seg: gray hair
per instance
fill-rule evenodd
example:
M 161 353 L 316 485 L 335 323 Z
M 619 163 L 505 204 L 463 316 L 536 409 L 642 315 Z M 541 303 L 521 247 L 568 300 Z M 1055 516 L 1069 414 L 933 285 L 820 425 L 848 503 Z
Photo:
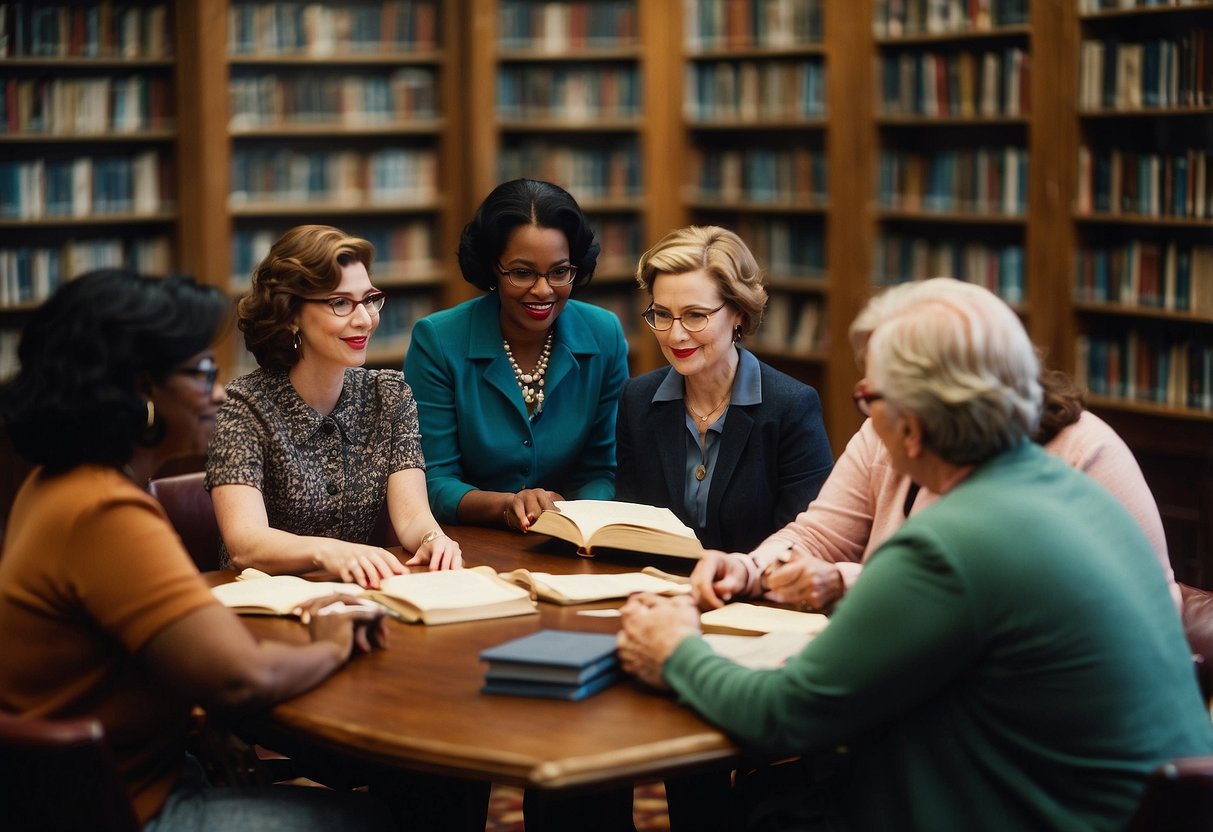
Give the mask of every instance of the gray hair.
M 915 285 L 900 286 L 874 299 L 855 322 L 873 327 L 866 342 L 871 382 L 895 413 L 913 412 L 922 421 L 926 448 L 953 465 L 978 464 L 1031 437 L 1039 419 L 1042 399 L 1037 354 L 1018 316 L 1001 299 L 979 286 L 947 278 L 938 278 Z M 853 344 L 857 327 L 851 326 Z

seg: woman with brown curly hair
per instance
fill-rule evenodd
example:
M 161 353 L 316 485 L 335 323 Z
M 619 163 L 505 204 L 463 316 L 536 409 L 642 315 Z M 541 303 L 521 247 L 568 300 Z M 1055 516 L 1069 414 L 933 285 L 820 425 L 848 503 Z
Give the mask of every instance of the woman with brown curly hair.
M 406 570 L 391 552 L 367 542 L 385 502 L 394 531 L 405 548 L 415 554 L 407 565 L 428 564 L 430 569 L 456 568 L 462 564 L 460 546 L 445 535 L 429 509 L 415 400 L 400 371 L 364 369 L 369 341 L 378 326 L 385 297 L 370 281 L 373 245 L 327 225 L 301 225 L 289 231 L 273 245 L 254 273 L 251 290 L 238 305 L 238 325 L 261 368 L 231 383 L 209 450 L 207 478 L 224 544 L 221 560 L 237 568 L 253 567 L 269 573 L 320 573 L 375 588 L 381 579 Z

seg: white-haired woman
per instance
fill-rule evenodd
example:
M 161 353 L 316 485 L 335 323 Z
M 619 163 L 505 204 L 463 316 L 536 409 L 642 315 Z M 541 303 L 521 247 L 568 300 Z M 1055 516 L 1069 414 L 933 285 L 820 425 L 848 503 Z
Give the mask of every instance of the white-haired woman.
M 1168 758 L 1213 752 L 1213 732 L 1197 687 L 1182 627 L 1148 540 L 1138 524 L 1109 492 L 1030 441 L 1039 416 L 1041 391 L 1036 353 L 1015 314 L 999 301 L 976 296 L 914 303 L 876 327 L 868 344 L 865 377 L 855 394 L 869 405 L 874 429 L 896 470 L 941 496 L 934 505 L 907 520 L 876 552 L 823 633 L 778 671 L 750 671 L 716 655 L 698 635 L 698 617 L 693 603 L 638 595 L 625 606 L 619 648 L 624 667 L 647 681 L 668 687 L 743 744 L 771 755 L 802 754 L 803 786 L 762 807 L 806 823 L 809 816 L 848 828 L 945 830 L 1124 827 L 1137 807 L 1148 772 Z M 811 771 L 828 749 L 846 745 L 849 774 L 827 764 L 838 780 L 813 793 Z M 748 791 L 763 795 L 765 774 Z

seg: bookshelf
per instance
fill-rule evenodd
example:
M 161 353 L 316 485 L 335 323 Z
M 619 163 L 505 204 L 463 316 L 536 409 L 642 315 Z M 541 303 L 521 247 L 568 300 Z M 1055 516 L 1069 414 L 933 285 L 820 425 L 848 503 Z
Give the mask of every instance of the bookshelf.
M 1163 513 L 1178 578 L 1199 584 L 1209 582 L 1211 565 L 1197 554 L 1210 548 L 1209 516 L 1213 509 L 1213 261 L 1213 64 L 1204 52 L 1213 39 L 1213 3 L 1076 1 L 1076 138 L 1072 215 L 1074 256 L 1070 275 L 1072 362 L 1076 377 L 1091 390 L 1091 405 L 1129 440 L 1150 480 Z
M 3 149 L 0 165 L 0 378 L 16 369 L 15 347 L 26 314 L 69 277 L 94 268 L 127 265 L 160 274 L 174 267 L 178 219 L 175 95 L 176 65 L 171 7 L 163 3 L 113 5 L 106 3 L 8 3 L 0 6 L 0 76 L 0 145 Z
M 684 5 L 682 123 L 687 149 L 682 191 L 683 211 L 688 223 L 721 225 L 736 231 L 748 244 L 768 277 L 769 301 L 763 324 L 746 345 L 762 358 L 820 387 L 826 378 L 830 287 L 826 233 L 831 191 L 827 107 L 832 106 L 826 53 L 827 3 L 822 0 L 744 0 L 725 4 L 714 0 L 694 0 Z
M 385 0 L 381 2 L 305 4 L 231 0 L 226 11 L 229 168 L 227 210 L 231 220 L 228 287 L 235 297 L 247 290 L 249 274 L 274 240 L 290 226 L 306 222 L 330 223 L 376 244 L 375 283 L 389 295 L 368 363 L 394 367 L 400 365 L 414 321 L 442 306 L 448 267 L 440 253 L 451 248 L 451 213 L 461 201 L 451 197 L 450 134 L 457 117 L 451 100 L 453 59 L 443 44 L 454 40 L 444 28 L 448 17 L 438 0 Z M 240 371 L 252 369 L 251 357 L 246 357 Z

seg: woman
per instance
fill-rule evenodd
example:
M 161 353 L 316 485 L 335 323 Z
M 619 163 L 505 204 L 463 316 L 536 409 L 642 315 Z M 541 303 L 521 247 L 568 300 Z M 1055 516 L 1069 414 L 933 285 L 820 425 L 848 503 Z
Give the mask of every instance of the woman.
M 365 613 L 309 616 L 310 645 L 296 646 L 254 640 L 235 615 L 214 600 L 160 506 L 143 490 L 153 472 L 170 458 L 203 452 L 223 396 L 211 344 L 229 304 L 221 292 L 183 278 L 159 280 L 121 271 L 93 272 L 66 284 L 28 320 L 19 347 L 21 371 L 0 393 L 0 414 L 17 450 L 37 465 L 20 490 L 11 513 L 0 561 L 0 631 L 6 635 L 0 662 L 0 709 L 43 719 L 87 715 L 100 719 L 125 779 L 137 818 L 149 829 L 257 827 L 270 818 L 294 828 L 375 828 L 386 821 L 375 804 L 315 789 L 206 789 L 200 765 L 185 750 L 191 702 L 213 713 L 249 711 L 303 693 L 382 637 L 382 617 Z
M 871 555 L 864 572 L 823 632 L 778 670 L 751 671 L 716 656 L 700 637 L 695 605 L 641 595 L 625 604 L 619 650 L 624 667 L 673 691 L 740 742 L 772 756 L 801 755 L 808 763 L 826 757 L 849 768 L 825 789 L 807 775 L 781 799 L 755 801 L 791 829 L 813 817 L 815 828 L 985 830 L 1125 828 L 1138 805 L 1148 773 L 1169 758 L 1213 752 L 1213 729 L 1201 699 L 1182 627 L 1146 535 L 1122 505 L 1096 482 L 1030 442 L 1043 399 L 1036 356 L 1020 321 L 1007 306 L 990 294 L 915 302 L 875 328 L 867 349 L 866 378 L 856 390 L 894 469 L 940 497 L 935 504 L 911 517 Z M 765 797 L 768 778 L 749 783 Z M 842 745 L 846 755 L 827 756 Z
M 570 193 L 548 182 L 520 179 L 501 184 L 488 195 L 462 233 L 457 256 L 464 279 L 487 294 L 418 321 L 404 364 L 405 376 L 417 397 L 431 506 L 442 522 L 501 526 L 526 532 L 539 513 L 560 499 L 611 499 L 615 493 L 615 414 L 619 393 L 628 374 L 626 342 L 618 318 L 608 311 L 569 298 L 575 288 L 589 283 L 600 251 L 584 214 Z
M 759 327 L 767 298 L 762 275 L 751 252 L 737 235 L 722 228 L 690 226 L 670 233 L 641 257 L 636 279 L 652 300 L 643 315 L 671 366 L 629 380 L 620 403 L 618 429 L 618 499 L 668 507 L 689 525 L 708 549 L 747 550 L 791 519 L 815 496 L 832 468 L 832 454 L 824 428 L 817 391 L 765 365 L 738 344 Z
M 329 226 L 305 225 L 290 230 L 274 244 L 253 274 L 252 289 L 238 305 L 238 324 L 261 369 L 232 382 L 208 452 L 207 478 L 226 551 L 221 556 L 237 568 L 251 567 L 273 574 L 318 573 L 375 588 L 383 578 L 406 571 L 392 552 L 367 543 L 384 503 L 397 538 L 414 556 L 406 565 L 428 565 L 430 569 L 454 569 L 462 564 L 460 545 L 446 536 L 429 510 L 415 403 L 399 372 L 363 368 L 385 297 L 371 282 L 372 244 Z
M 892 467 L 887 452 L 868 419 L 851 440 L 817 499 L 790 523 L 769 537 L 749 555 L 712 553 L 697 565 L 692 579 L 699 597 L 711 607 L 738 595 L 754 596 L 768 590 L 770 600 L 807 603 L 816 609 L 832 606 L 858 577 L 862 562 L 908 518 L 938 499 L 938 495 L 917 487 Z M 1100 482 L 1122 502 L 1147 535 L 1177 606 L 1180 600 L 1157 507 L 1131 451 L 1107 424 L 1083 408 L 1082 399 L 1067 377 L 1057 372 L 1044 372 L 1040 380 L 1044 390 L 1044 409 L 1032 439 L 1051 453 Z M 861 362 L 871 333 L 878 325 L 910 304 L 931 299 L 976 298 L 981 302 L 999 302 L 982 287 L 947 277 L 895 286 L 873 300 L 850 327 L 850 340 Z M 791 549 L 791 560 L 762 577 L 767 568 Z M 868 406 L 860 396 L 855 402 L 866 416 Z

